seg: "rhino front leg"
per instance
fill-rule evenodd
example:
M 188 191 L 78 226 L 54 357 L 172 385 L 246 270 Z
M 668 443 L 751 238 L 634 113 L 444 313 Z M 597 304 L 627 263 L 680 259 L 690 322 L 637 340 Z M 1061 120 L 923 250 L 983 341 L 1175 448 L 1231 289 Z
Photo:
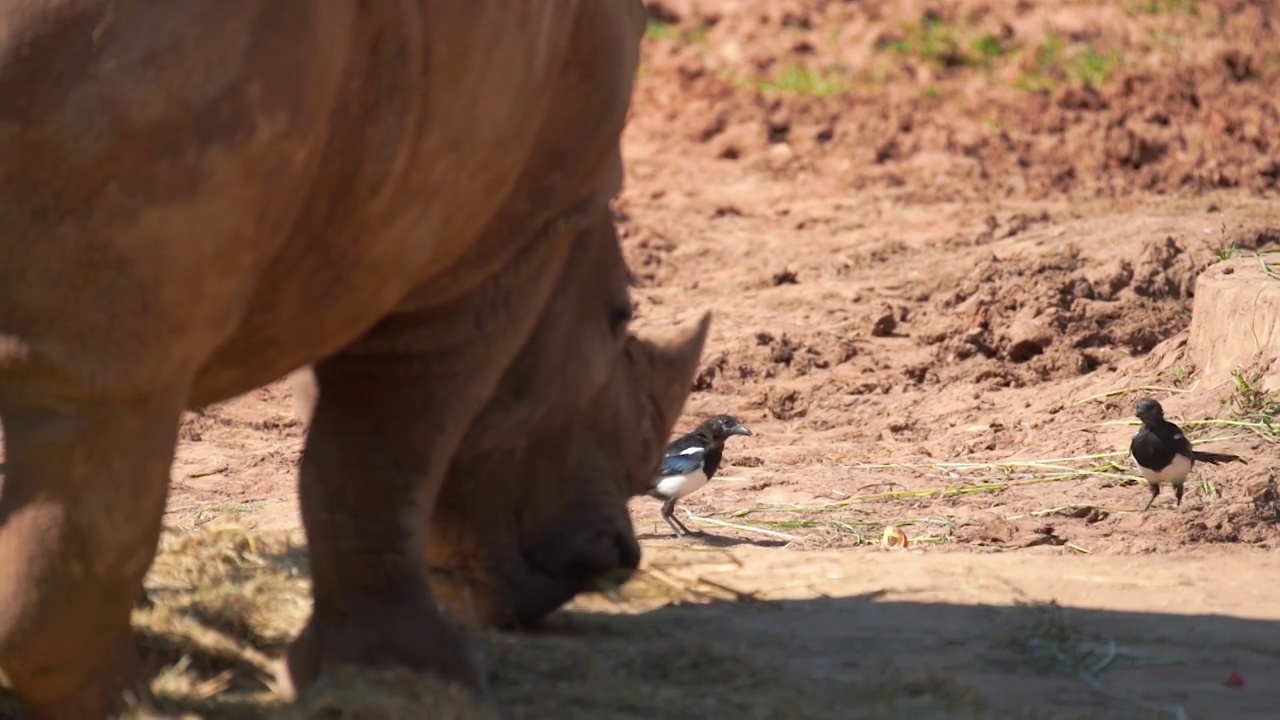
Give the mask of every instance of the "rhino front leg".
M 437 611 L 427 580 L 424 553 L 426 524 L 444 469 L 469 419 L 484 399 L 469 400 L 465 380 L 459 397 L 440 397 L 438 380 L 420 359 L 339 356 L 314 366 L 318 392 L 302 461 L 300 490 L 302 514 L 310 548 L 314 599 L 313 616 L 289 653 L 289 671 L 294 687 L 300 691 L 322 673 L 344 663 L 368 667 L 403 665 L 476 686 L 476 674 L 462 642 Z
M 298 409 L 311 411 L 300 477 L 301 511 L 310 549 L 314 602 L 312 617 L 289 651 L 288 672 L 295 691 L 300 691 L 319 676 L 344 664 L 368 667 L 405 666 L 478 688 L 478 676 L 460 635 L 442 618 L 428 582 L 427 547 L 428 527 L 440 488 L 458 445 L 534 327 L 561 272 L 576 225 L 566 222 L 532 241 L 498 273 L 469 292 L 439 307 L 405 307 L 340 353 L 310 366 L 314 384 Z M 291 382 L 311 383 L 301 368 Z
M 138 690 L 138 659 L 130 628 L 131 609 L 142 595 L 142 582 L 156 551 L 185 390 L 125 401 L 79 403 L 74 412 L 9 401 L 1 407 L 7 465 L 0 512 L 0 664 L 12 688 L 34 718 L 102 718 L 118 707 L 124 689 Z

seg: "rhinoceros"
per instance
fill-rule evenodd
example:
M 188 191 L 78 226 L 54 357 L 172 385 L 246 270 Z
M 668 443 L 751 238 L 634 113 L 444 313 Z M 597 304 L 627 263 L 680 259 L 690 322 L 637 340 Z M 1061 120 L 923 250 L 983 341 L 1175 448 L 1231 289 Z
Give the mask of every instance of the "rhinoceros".
M 567 258 L 575 245 L 598 254 L 617 244 L 607 202 L 622 186 L 621 139 L 646 18 L 639 0 L 239 0 L 223 3 L 104 0 L 9 0 L 0 13 L 0 403 L 7 471 L 0 508 L 0 671 L 35 718 L 102 717 L 138 675 L 128 618 L 156 549 L 181 412 L 230 398 L 309 365 L 317 390 L 301 464 L 299 494 L 310 550 L 314 608 L 288 659 L 292 681 L 301 689 L 335 667 L 400 665 L 474 685 L 477 680 L 461 639 L 440 613 L 465 614 L 461 597 L 479 589 L 478 615 L 496 623 L 522 622 L 546 613 L 581 588 L 592 573 L 636 564 L 634 539 L 617 506 L 657 465 L 660 445 L 680 411 L 707 332 L 707 318 L 682 337 L 659 346 L 631 337 L 627 295 Z M 524 458 L 523 471 L 489 466 L 495 457 Z

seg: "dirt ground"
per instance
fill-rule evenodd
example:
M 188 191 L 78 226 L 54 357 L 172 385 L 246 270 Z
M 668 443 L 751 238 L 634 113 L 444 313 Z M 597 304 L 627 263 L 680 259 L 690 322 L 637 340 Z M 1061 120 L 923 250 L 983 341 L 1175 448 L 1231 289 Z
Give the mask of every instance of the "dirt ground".
M 1202 382 L 1188 338 L 1197 276 L 1210 264 L 1280 247 L 1280 9 L 1267 0 L 955 1 L 655 0 L 625 150 L 629 177 L 616 209 L 635 280 L 639 332 L 714 313 L 712 337 L 679 433 L 711 413 L 736 413 L 755 435 L 731 440 L 721 477 L 680 505 L 708 535 L 675 542 L 647 497 L 632 502 L 650 565 L 713 580 L 715 602 L 582 600 L 552 623 L 576 648 L 575 682 L 649 681 L 648 704 L 604 704 L 580 717 L 1273 717 L 1280 689 L 1262 681 L 1280 671 L 1280 605 L 1256 579 L 1278 570 L 1277 432 L 1263 423 L 1278 407 L 1259 377 L 1275 377 L 1273 347 L 1240 359 L 1241 373 L 1225 383 Z M 296 529 L 295 477 L 302 434 L 285 387 L 279 383 L 185 418 L 167 522 L 178 529 L 229 518 L 264 532 Z M 1249 458 L 1249 463 L 1202 468 L 1178 510 L 1167 491 L 1149 513 L 1127 450 L 1134 401 L 1156 396 L 1196 441 Z M 634 641 L 668 664 L 674 646 L 641 640 L 662 631 L 727 663 L 729 677 L 659 675 L 595 658 Z M 753 710 L 736 701 L 746 684 L 793 681 L 803 702 Z M 539 700 L 497 689 L 499 702 L 513 717 L 539 717 Z M 906 553 L 878 546 L 885 526 L 901 527 L 911 542 Z M 1223 685 L 1234 670 L 1245 686 Z M 496 643 L 550 643 L 538 637 Z

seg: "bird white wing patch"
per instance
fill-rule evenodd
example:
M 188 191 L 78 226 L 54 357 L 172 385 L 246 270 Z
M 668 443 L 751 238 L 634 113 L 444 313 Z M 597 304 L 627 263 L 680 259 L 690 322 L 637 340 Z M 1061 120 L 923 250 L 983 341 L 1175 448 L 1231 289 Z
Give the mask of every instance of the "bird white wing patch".
M 707 484 L 708 478 L 700 468 L 689 473 L 665 477 L 658 480 L 655 486 L 658 493 L 668 498 L 683 498 Z
M 694 447 L 687 448 L 681 451 L 678 455 L 689 455 L 696 454 L 704 452 L 704 448 L 693 446 Z

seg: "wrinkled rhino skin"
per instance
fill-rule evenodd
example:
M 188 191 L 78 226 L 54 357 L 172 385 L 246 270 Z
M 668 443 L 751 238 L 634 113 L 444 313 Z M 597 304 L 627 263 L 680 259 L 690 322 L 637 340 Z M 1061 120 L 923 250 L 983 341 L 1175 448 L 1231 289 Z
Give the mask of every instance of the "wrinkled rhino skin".
M 32 718 L 102 718 L 138 678 L 128 622 L 157 542 L 182 409 L 227 399 L 311 363 L 319 390 L 301 463 L 300 500 L 311 553 L 314 609 L 288 660 L 293 682 L 300 688 L 339 664 L 404 665 L 475 685 L 476 677 L 460 639 L 442 619 L 426 577 L 435 518 L 447 516 L 475 536 L 511 531 L 434 510 L 454 452 L 542 317 L 572 245 L 586 233 L 613 243 L 606 201 L 621 187 L 620 140 L 645 19 L 639 0 L 239 0 L 233 3 L 10 0 L 0 12 L 0 312 L 0 418 L 5 428 L 6 481 L 0 501 L 0 667 Z M 596 385 L 551 406 L 561 419 L 636 402 L 649 403 L 647 437 L 676 419 L 707 328 L 667 345 L 644 344 L 626 333 L 627 308 L 611 294 L 584 308 L 572 339 L 599 349 L 572 372 Z M 597 466 L 639 478 L 649 437 Z M 521 483 L 570 482 L 543 457 Z M 612 440 L 593 427 L 594 457 Z M 683 378 L 679 393 L 652 389 Z M 499 446 L 525 440 L 497 435 Z
M 427 555 L 434 594 L 442 610 L 457 622 L 520 628 L 534 623 L 578 593 L 598 586 L 600 579 L 625 580 L 638 565 L 640 552 L 626 503 L 646 491 L 697 368 L 699 353 L 674 353 L 660 345 L 630 336 L 621 362 L 606 367 L 594 359 L 611 354 L 605 342 L 593 343 L 581 332 L 584 315 L 606 298 L 617 308 L 629 304 L 629 271 L 608 218 L 600 218 L 594 232 L 581 232 L 538 325 L 455 451 L 428 530 Z M 290 379 L 299 418 L 309 419 L 315 403 L 315 380 L 309 367 L 293 373 Z M 708 328 L 705 317 L 694 337 L 700 348 Z M 593 367 L 610 374 L 591 376 Z

